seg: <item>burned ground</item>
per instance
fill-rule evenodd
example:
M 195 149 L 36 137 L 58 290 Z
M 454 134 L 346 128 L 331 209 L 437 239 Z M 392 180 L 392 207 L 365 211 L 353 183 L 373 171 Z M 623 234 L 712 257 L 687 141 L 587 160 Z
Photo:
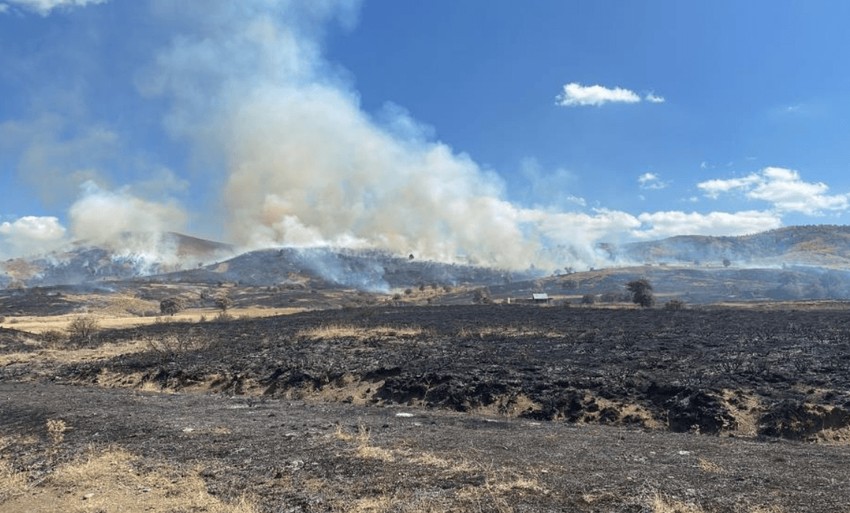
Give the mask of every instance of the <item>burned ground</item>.
M 709 433 L 741 433 L 753 422 L 758 434 L 791 438 L 842 437 L 850 419 L 850 373 L 843 363 L 850 355 L 850 319 L 843 311 L 765 311 L 734 309 L 705 309 L 678 311 L 539 308 L 491 306 L 356 309 L 314 312 L 264 319 L 195 324 L 165 323 L 138 329 L 110 332 L 106 338 L 113 341 L 142 339 L 165 342 L 159 350 L 121 356 L 105 362 L 71 364 L 55 370 L 55 374 L 71 381 L 97 383 L 102 373 L 123 375 L 170 391 L 204 384 L 214 391 L 270 396 L 300 397 L 317 394 L 358 403 L 422 405 L 466 412 L 481 409 L 537 420 L 620 424 Z M 176 350 L 172 345 L 195 348 L 190 351 Z
M 843 309 L 822 310 L 701 308 L 674 311 L 485 305 L 460 307 L 379 307 L 318 311 L 270 318 L 198 323 L 164 322 L 142 328 L 102 331 L 93 344 L 102 348 L 136 343 L 134 351 L 37 365 L 24 356 L 41 350 L 37 340 L 21 341 L 21 332 L 1 331 L 0 428 L 3 436 L 29 437 L 30 445 L 10 445 L 0 451 L 0 456 L 38 480 L 49 474 L 47 420 L 61 419 L 73 428 L 65 435 L 60 458 L 71 459 L 95 446 L 117 446 L 145 457 L 146 465 L 168 464 L 199 469 L 211 492 L 232 501 L 248 491 L 261 511 L 847 511 L 850 495 L 845 469 L 850 457 L 850 376 L 844 363 L 850 355 L 850 319 Z

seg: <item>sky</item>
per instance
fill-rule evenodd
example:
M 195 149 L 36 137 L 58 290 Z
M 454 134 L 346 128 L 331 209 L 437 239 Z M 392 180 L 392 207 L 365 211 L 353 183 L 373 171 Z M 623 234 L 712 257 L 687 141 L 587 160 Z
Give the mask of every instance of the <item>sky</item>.
M 446 261 L 465 261 L 512 268 L 597 266 L 604 258 L 596 244 L 649 240 L 678 235 L 742 235 L 796 224 L 846 224 L 850 199 L 850 66 L 844 54 L 850 46 L 850 3 L 829 1 L 719 0 L 711 2 L 541 0 L 521 3 L 505 0 L 267 0 L 174 2 L 166 0 L 0 0 L 0 258 L 47 251 L 79 239 L 107 243 L 130 231 L 176 231 L 234 243 L 245 249 L 282 246 L 376 247 Z

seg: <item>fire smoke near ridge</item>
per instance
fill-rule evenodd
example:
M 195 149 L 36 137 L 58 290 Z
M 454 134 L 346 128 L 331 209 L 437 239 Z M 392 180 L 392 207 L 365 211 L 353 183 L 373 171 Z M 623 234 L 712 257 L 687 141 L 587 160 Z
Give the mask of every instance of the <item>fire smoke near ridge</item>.
M 216 219 L 225 229 L 228 240 L 247 250 L 274 246 L 376 248 L 443 261 L 460 261 L 512 269 L 605 265 L 607 256 L 595 250 L 596 242 L 670 235 L 664 223 L 672 219 L 669 212 L 635 215 L 601 208 L 585 213 L 521 207 L 507 200 L 502 180 L 467 156 L 432 138 L 401 108 L 388 105 L 380 115 L 369 115 L 360 107 L 358 95 L 339 69 L 322 56 L 323 31 L 331 24 L 354 25 L 360 2 L 344 0 L 241 0 L 210 0 L 194 3 L 151 0 L 151 10 L 175 32 L 166 45 L 154 53 L 136 75 L 136 86 L 141 96 L 169 104 L 164 123 L 170 137 L 192 149 L 193 162 L 208 169 L 195 178 L 221 185 L 221 210 L 214 212 L 190 212 L 173 200 L 156 200 L 164 195 L 142 194 L 144 184 L 125 184 L 112 188 L 93 171 L 61 179 L 82 189 L 81 196 L 69 209 L 70 228 L 61 227 L 56 218 L 24 218 L 0 224 L 0 239 L 13 240 L 14 252 L 55 247 L 63 241 L 83 239 L 107 245 L 135 231 L 179 231 L 196 219 Z M 19 165 L 41 183 L 57 183 L 61 173 L 46 165 L 44 155 L 66 160 L 72 147 L 47 144 L 42 149 L 33 143 Z M 728 215 L 729 232 L 741 229 L 738 221 L 747 213 L 747 230 L 775 228 L 782 223 L 775 211 L 754 211 Z M 686 218 L 688 226 L 723 226 L 720 212 Z M 93 129 L 81 144 L 114 144 L 118 137 L 105 130 Z M 5 140 L 31 139 L 24 126 L 6 123 L 0 130 Z
M 228 22 L 205 24 L 200 32 L 181 38 L 157 58 L 158 66 L 148 75 L 149 92 L 175 99 L 169 125 L 176 136 L 190 139 L 199 153 L 226 162 L 225 202 L 229 235 L 240 245 L 250 248 L 276 246 L 309 246 L 378 247 L 451 262 L 458 257 L 502 267 L 527 267 L 542 248 L 525 213 L 501 198 L 500 182 L 480 169 L 471 159 L 442 144 L 416 136 L 416 122 L 397 110 L 386 125 L 412 127 L 404 138 L 374 121 L 359 108 L 357 95 L 335 77 L 321 57 L 317 39 L 322 26 L 334 18 L 354 16 L 350 2 L 294 3 L 254 3 L 252 7 L 235 7 L 230 2 L 217 2 L 208 18 Z M 210 76 L 219 80 L 204 92 L 216 100 L 200 103 L 193 95 Z M 224 107 L 210 112 L 209 103 Z

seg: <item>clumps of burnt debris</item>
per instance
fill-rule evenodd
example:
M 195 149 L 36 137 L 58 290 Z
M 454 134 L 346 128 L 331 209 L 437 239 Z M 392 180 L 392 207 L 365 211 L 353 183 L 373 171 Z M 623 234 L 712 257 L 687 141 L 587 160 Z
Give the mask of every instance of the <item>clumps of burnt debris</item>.
M 463 411 L 482 411 L 537 420 L 596 423 L 735 436 L 759 436 L 806 440 L 840 440 L 850 432 L 850 372 L 843 363 L 850 355 L 850 317 L 840 310 L 777 311 L 713 308 L 678 310 L 633 310 L 536 308 L 532 306 L 479 305 L 446 307 L 343 309 L 261 319 L 198 323 L 163 323 L 143 328 L 111 331 L 99 337 L 112 342 L 184 335 L 204 342 L 180 351 L 144 351 L 94 363 L 72 363 L 59 368 L 55 376 L 96 383 L 105 372 L 136 377 L 128 384 L 176 390 L 190 388 L 232 394 L 319 399 L 364 404 L 404 404 Z

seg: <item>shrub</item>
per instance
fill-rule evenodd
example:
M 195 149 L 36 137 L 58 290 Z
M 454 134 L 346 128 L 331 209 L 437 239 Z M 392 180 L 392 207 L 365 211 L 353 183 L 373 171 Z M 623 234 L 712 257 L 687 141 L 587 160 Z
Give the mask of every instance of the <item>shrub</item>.
M 85 346 L 93 344 L 100 327 L 97 319 L 90 315 L 75 317 L 68 326 L 67 331 L 71 344 L 78 346 Z
M 164 299 L 160 302 L 160 310 L 162 314 L 172 316 L 181 311 L 185 308 L 185 306 L 182 299 L 177 297 L 172 297 Z
M 596 301 L 596 296 L 593 294 L 584 294 L 581 299 L 581 303 L 583 304 L 590 305 L 594 304 Z
M 478 304 L 488 304 L 491 302 L 490 295 L 490 291 L 486 288 L 479 288 L 474 291 L 473 296 L 473 303 Z
M 62 345 L 66 342 L 67 338 L 67 334 L 59 330 L 49 330 L 41 333 L 41 340 L 49 347 L 58 347 Z
M 665 303 L 664 308 L 667 310 L 680 310 L 684 309 L 685 305 L 683 301 L 677 299 L 673 299 Z
M 228 322 L 234 320 L 233 316 L 223 311 L 222 311 L 213 318 L 213 321 L 218 322 Z M 243 317 L 247 319 L 247 316 Z
M 641 306 L 641 307 L 648 308 L 654 305 L 655 299 L 652 293 L 653 288 L 647 279 L 639 279 L 627 283 L 626 287 L 632 294 L 632 302 Z
M 232 307 L 233 301 L 227 296 L 219 296 L 214 299 L 214 303 L 216 307 L 224 314 L 228 309 Z
M 600 301 L 604 303 L 617 303 L 620 299 L 620 295 L 615 292 L 604 292 L 600 297 Z
M 210 346 L 210 340 L 202 337 L 191 330 L 187 331 L 172 332 L 166 335 L 159 337 L 148 337 L 145 339 L 149 348 L 155 352 L 165 356 L 173 356 L 179 353 L 188 351 L 205 349 Z

